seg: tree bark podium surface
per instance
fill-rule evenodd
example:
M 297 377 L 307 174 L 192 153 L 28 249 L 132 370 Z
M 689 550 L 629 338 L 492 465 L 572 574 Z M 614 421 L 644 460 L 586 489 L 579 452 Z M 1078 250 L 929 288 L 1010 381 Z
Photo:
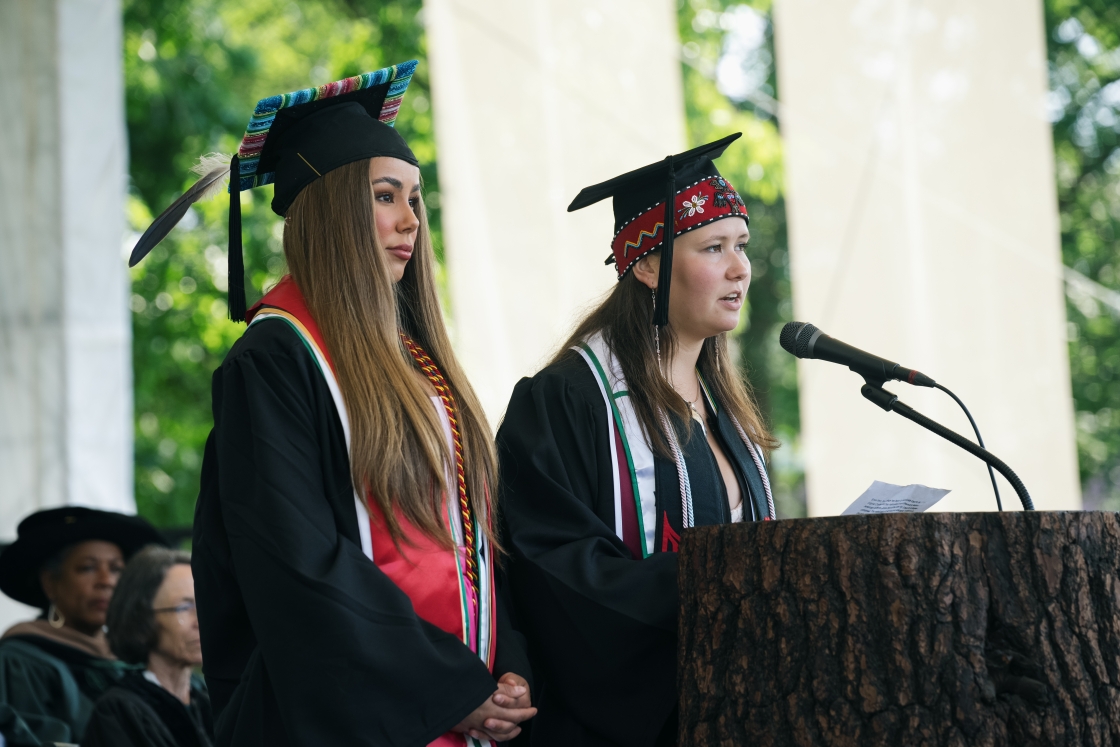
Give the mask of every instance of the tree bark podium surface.
M 1120 517 L 1106 512 L 1007 512 L 866 515 L 748 523 L 691 529 L 683 534 L 679 555 L 681 600 L 679 660 L 681 745 L 961 747 L 979 745 L 1120 747 Z

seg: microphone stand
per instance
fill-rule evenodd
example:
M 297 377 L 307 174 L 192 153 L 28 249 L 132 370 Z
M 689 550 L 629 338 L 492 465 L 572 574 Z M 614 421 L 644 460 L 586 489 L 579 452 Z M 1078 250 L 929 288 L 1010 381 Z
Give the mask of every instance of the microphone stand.
M 882 388 L 882 383 L 874 383 L 869 379 L 865 379 L 866 383 L 861 389 L 862 396 L 889 413 L 893 411 L 938 435 L 979 458 L 1001 473 L 1013 487 L 1021 501 L 1024 510 L 1033 511 L 1034 507 L 1027 490 L 1021 480 L 1008 465 L 985 449 L 920 413 L 904 403 L 894 394 Z

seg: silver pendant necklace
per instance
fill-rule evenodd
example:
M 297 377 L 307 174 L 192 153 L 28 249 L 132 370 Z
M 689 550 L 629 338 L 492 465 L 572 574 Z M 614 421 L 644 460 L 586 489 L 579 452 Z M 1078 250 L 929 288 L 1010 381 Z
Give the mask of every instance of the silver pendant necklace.
M 696 420 L 706 432 L 706 426 L 703 418 L 696 405 L 700 401 L 703 396 L 703 389 L 698 372 L 697 375 L 697 382 L 698 392 L 696 397 L 692 400 L 685 400 L 692 414 L 692 418 Z

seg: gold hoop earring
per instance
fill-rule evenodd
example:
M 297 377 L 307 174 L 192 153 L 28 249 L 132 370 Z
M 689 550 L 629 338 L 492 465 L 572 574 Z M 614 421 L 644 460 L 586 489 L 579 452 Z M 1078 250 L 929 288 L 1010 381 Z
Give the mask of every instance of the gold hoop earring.
M 52 602 L 49 607 L 47 619 L 52 628 L 61 629 L 65 624 L 65 618 L 58 610 L 54 603 Z

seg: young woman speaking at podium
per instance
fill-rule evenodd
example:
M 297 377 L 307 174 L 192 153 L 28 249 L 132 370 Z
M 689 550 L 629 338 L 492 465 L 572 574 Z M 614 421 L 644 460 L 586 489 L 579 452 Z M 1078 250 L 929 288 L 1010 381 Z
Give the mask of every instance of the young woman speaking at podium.
M 526 662 L 496 603 L 493 487 L 497 484 L 492 440 L 480 407 L 453 354 L 440 312 L 434 277 L 435 264 L 415 155 L 392 126 L 415 61 L 259 102 L 231 171 L 230 313 L 250 325 L 213 376 L 213 429 L 207 443 L 194 528 L 193 565 L 206 678 L 214 705 L 216 745 L 427 745 L 473 747 L 514 736 L 531 715 Z M 283 247 L 290 273 L 246 314 L 240 248 L 239 191 L 274 183 L 273 211 L 284 217 Z M 144 236 L 136 251 L 145 252 L 159 236 Z
M 612 197 L 616 221 L 612 257 L 620 281 L 608 298 L 585 318 L 548 367 L 516 386 L 498 437 L 504 523 L 511 552 L 509 575 L 519 625 L 529 639 L 540 712 L 532 725 L 532 745 L 670 745 L 676 743 L 677 544 L 686 527 L 775 518 L 763 454 L 775 445 L 728 351 L 726 334 L 737 326 L 750 279 L 748 218 L 742 199 L 712 164 L 738 133 L 581 191 L 569 211 Z

